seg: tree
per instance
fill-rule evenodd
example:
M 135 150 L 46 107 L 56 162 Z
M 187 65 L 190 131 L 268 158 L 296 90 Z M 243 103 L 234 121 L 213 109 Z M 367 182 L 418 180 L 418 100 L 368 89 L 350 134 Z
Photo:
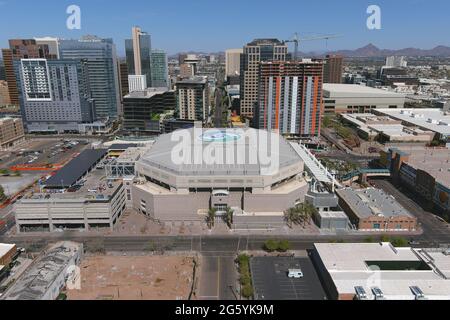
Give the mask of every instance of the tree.
M 297 208 L 288 208 L 284 213 L 284 218 L 289 228 L 292 228 L 294 223 L 298 220 L 298 213 L 296 209 Z
M 331 117 L 329 116 L 324 116 L 322 120 L 322 126 L 326 128 L 330 128 L 333 124 L 332 123 Z
M 285 240 L 283 240 L 279 242 L 278 247 L 278 251 L 282 252 L 286 252 L 290 249 L 290 245 L 289 241 Z
M 246 298 L 251 298 L 253 295 L 253 289 L 251 285 L 247 285 L 242 288 L 242 296 Z
M 215 221 L 217 213 L 217 209 L 215 208 L 211 208 L 208 210 L 208 214 L 206 219 L 207 221 L 208 226 L 211 230 L 214 227 L 215 223 Z
M 397 237 L 392 239 L 391 244 L 395 247 L 408 247 L 409 245 L 408 240 L 402 237 Z
M 223 215 L 224 220 L 229 228 L 231 229 L 234 222 L 233 221 L 234 214 L 234 210 L 229 207 L 227 207 L 226 210 L 224 217 Z
M 264 244 L 264 249 L 269 252 L 273 252 L 277 250 L 279 246 L 279 243 L 277 241 L 273 240 L 267 240 Z

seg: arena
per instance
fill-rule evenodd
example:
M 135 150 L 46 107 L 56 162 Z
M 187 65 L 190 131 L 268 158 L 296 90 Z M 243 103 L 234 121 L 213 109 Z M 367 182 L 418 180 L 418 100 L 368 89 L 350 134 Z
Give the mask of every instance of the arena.
M 303 177 L 304 163 L 291 145 L 286 140 L 276 133 L 252 129 L 211 129 L 191 128 L 160 136 L 149 150 L 136 164 L 137 182 L 132 187 L 132 201 L 136 210 L 156 220 L 164 222 L 195 222 L 204 221 L 209 209 L 216 208 L 218 217 L 228 208 L 233 208 L 236 222 L 248 219 L 281 221 L 285 210 L 304 200 L 309 187 Z

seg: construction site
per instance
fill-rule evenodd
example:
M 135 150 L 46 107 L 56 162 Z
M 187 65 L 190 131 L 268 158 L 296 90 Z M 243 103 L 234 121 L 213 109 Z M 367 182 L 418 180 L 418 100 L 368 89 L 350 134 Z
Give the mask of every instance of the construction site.
M 185 300 L 189 298 L 193 285 L 194 258 L 179 256 L 125 256 L 103 255 L 85 256 L 80 265 L 81 277 L 81 284 L 79 289 L 68 290 L 67 295 L 68 300 Z

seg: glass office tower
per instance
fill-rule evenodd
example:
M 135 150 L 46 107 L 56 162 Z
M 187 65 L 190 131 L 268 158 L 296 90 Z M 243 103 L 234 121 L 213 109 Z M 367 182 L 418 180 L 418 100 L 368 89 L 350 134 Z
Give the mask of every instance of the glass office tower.
M 90 35 L 79 40 L 60 40 L 60 59 L 86 59 L 87 63 L 91 93 L 92 98 L 95 100 L 96 112 L 97 119 L 117 118 L 120 107 L 120 96 L 117 59 L 115 46 L 112 39 L 101 39 Z

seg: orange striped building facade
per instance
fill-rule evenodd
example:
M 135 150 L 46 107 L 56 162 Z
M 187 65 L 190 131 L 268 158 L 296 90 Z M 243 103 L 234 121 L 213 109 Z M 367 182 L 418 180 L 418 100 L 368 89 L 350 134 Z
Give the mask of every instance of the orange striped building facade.
M 320 135 L 321 116 L 323 112 L 322 99 L 323 69 L 323 60 L 304 59 L 300 61 L 286 61 L 264 62 L 260 63 L 259 74 L 258 105 L 256 114 L 257 118 L 256 125 L 259 129 L 276 130 L 283 134 L 289 134 L 307 137 Z

